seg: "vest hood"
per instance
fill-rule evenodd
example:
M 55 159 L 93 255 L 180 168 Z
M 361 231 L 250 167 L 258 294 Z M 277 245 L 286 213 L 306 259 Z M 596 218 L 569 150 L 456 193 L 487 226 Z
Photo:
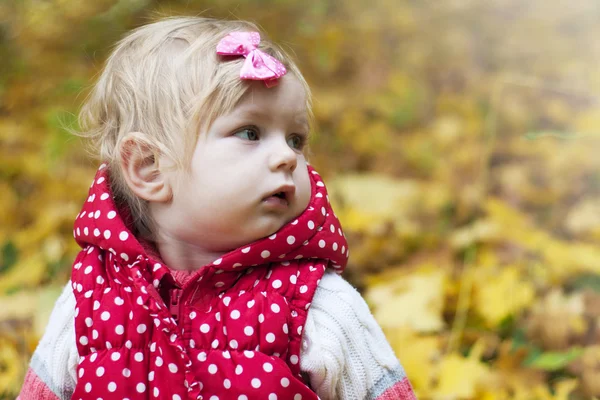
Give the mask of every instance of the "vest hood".
M 277 263 L 308 258 L 315 258 L 323 260 L 340 273 L 345 268 L 349 254 L 348 246 L 340 224 L 331 207 L 326 188 L 320 176 L 312 167 L 308 165 L 308 171 L 311 183 L 311 197 L 307 208 L 295 219 L 289 222 L 272 235 L 233 250 L 205 266 L 198 266 L 199 270 L 205 267 L 225 271 L 239 271 L 262 264 Z M 132 232 L 132 220 L 129 209 L 116 206 L 110 187 L 110 174 L 105 162 L 99 168 L 89 190 L 88 196 L 74 223 L 74 238 L 83 249 L 93 246 L 110 253 L 124 264 L 134 264 L 138 261 L 149 261 L 143 264 L 152 265 L 152 280 L 160 279 L 169 271 L 163 264 Z M 214 284 L 225 285 L 225 281 Z

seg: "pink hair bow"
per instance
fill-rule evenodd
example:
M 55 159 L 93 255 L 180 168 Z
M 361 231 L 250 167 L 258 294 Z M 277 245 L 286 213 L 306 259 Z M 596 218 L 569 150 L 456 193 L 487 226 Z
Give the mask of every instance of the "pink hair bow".
M 256 80 L 262 80 L 268 88 L 274 86 L 278 83 L 278 79 L 287 72 L 283 64 L 275 58 L 256 48 L 260 42 L 260 36 L 258 32 L 232 32 L 223 38 L 217 45 L 217 54 L 222 55 L 240 55 L 246 58 L 240 72 L 241 79 Z

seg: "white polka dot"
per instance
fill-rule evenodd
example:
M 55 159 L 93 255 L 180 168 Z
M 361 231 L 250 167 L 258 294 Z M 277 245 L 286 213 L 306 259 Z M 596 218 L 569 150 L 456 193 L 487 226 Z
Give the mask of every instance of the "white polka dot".
M 218 347 L 219 343 L 218 339 L 215 339 L 211 344 L 211 346 L 213 349 Z
M 285 378 L 282 378 L 280 382 L 283 387 L 288 387 L 290 383 L 289 379 L 284 377 Z
M 205 323 L 201 325 L 200 330 L 203 333 L 208 333 L 210 330 L 210 326 L 207 324 Z
M 110 230 L 105 230 L 103 236 L 104 234 L 104 238 L 106 239 L 109 239 L 111 237 L 111 233 Z
M 231 318 L 235 320 L 239 319 L 240 315 L 241 315 L 239 311 L 237 310 L 233 310 L 230 315 Z
M 120 306 L 124 304 L 124 300 L 120 297 L 116 297 L 114 301 L 114 303 L 119 306 Z
M 229 389 L 231 388 L 231 381 L 229 379 L 225 379 L 223 383 L 224 387 L 224 388 Z
M 116 214 L 116 212 L 114 211 L 109 211 L 107 215 L 108 220 L 109 219 L 111 219 L 115 218 Z
M 124 326 L 122 325 L 118 325 L 115 327 L 115 331 L 118 335 L 122 335 L 124 332 Z
M 254 329 L 250 326 L 246 326 L 244 329 L 244 333 L 248 336 L 249 336 L 253 335 L 254 331 Z
M 270 252 L 267 250 L 265 250 L 261 252 L 261 257 L 266 259 L 267 258 L 270 256 Z
M 275 313 L 279 313 L 280 311 L 280 307 L 279 305 L 274 303 L 274 304 L 271 305 L 271 310 Z
M 318 244 L 320 248 L 324 248 L 326 246 L 326 242 L 325 241 L 321 239 Z
M 306 293 L 308 289 L 307 285 L 302 285 L 300 288 L 300 293 Z
M 153 391 L 153 393 L 154 397 L 158 397 L 159 395 L 159 389 L 155 387 Z
M 248 400 L 248 397 L 245 395 L 240 395 L 237 400 Z
M 243 372 L 243 367 L 241 365 L 237 365 L 235 371 L 236 375 L 241 375 Z
M 238 342 L 234 339 L 229 342 L 231 348 L 233 349 L 237 349 L 238 345 Z
M 275 335 L 272 333 L 268 333 L 265 338 L 267 342 L 272 343 L 275 341 Z
M 137 352 L 134 357 L 135 360 L 139 362 L 143 361 L 144 357 L 142 352 Z
M 162 357 L 158 356 L 155 361 L 156 366 L 161 367 L 163 365 L 163 361 Z
M 80 367 L 78 373 L 79 378 L 83 378 L 82 377 L 84 373 L 84 369 Z
M 84 346 L 88 344 L 88 338 L 85 336 L 81 336 L 79 340 L 80 344 L 84 345 Z
M 124 368 L 122 372 L 123 376 L 128 378 L 129 377 L 131 376 L 131 372 L 128 368 Z
M 175 373 L 178 371 L 178 368 L 176 364 L 172 363 L 170 363 L 168 367 L 170 371 L 170 372 Z
M 244 354 L 247 358 L 253 358 L 254 356 L 254 352 L 247 350 L 246 351 L 245 349 Z
M 231 299 L 229 296 L 227 296 L 223 298 L 223 302 L 225 306 L 229 306 Z
M 111 359 L 114 361 L 116 361 L 120 359 L 120 353 L 116 352 L 111 354 Z
M 294 400 L 302 400 L 302 396 L 301 394 L 297 394 L 294 396 Z
M 121 253 L 120 256 L 124 261 L 129 261 L 129 257 L 128 254 L 124 253 Z
M 91 265 L 89 266 L 87 266 L 84 271 L 84 275 L 85 273 L 86 275 L 92 272 L 93 268 Z
M 138 393 L 142 393 L 145 392 L 146 388 L 145 384 L 140 382 L 136 386 L 136 390 Z
M 154 379 L 155 374 L 154 371 L 151 371 L 148 375 L 148 379 L 149 381 L 153 381 Z
M 108 193 L 103 193 L 100 198 L 101 200 L 105 200 L 108 199 L 109 195 Z
M 284 323 L 282 327 L 283 332 L 286 334 L 288 334 L 288 332 L 289 332 L 287 323 Z
M 252 301 L 248 301 L 247 306 L 248 308 L 252 308 L 254 306 L 255 302 L 255 300 L 250 300 Z
M 140 324 L 139 326 L 138 324 L 137 331 L 139 334 L 143 334 L 147 330 L 147 326 L 144 324 Z
M 335 241 L 332 246 L 333 250 L 336 251 L 337 251 L 338 247 L 338 245 Z
M 106 320 L 110 319 L 110 313 L 108 311 L 104 311 L 103 313 L 102 311 L 101 318 L 104 321 L 108 321 Z
M 252 387 L 257 388 L 259 388 L 261 386 L 261 382 L 260 379 L 256 378 L 253 378 L 251 382 Z
M 263 366 L 264 371 L 269 373 L 273 371 L 273 367 L 272 364 L 271 364 L 267 362 L 268 363 L 264 363 Z
M 210 364 L 208 368 L 209 373 L 212 374 L 216 374 L 216 373 L 218 369 L 216 365 L 214 364 Z
M 87 393 L 91 392 L 92 388 L 92 387 L 91 383 L 87 382 L 89 383 L 86 383 L 85 388 L 85 390 Z
M 93 325 L 93 321 L 92 318 L 88 317 L 85 319 L 85 323 L 87 327 L 91 327 Z
M 220 258 L 216 259 L 214 262 L 213 260 L 213 265 L 220 265 L 222 261 L 222 258 Z
M 297 355 L 292 355 L 290 358 L 290 362 L 295 365 L 297 364 L 299 360 Z
M 262 323 L 264 322 L 264 316 L 263 314 L 259 314 L 258 319 L 259 322 Z
M 96 371 L 96 375 L 99 377 L 102 377 L 104 375 L 105 369 L 102 367 L 98 367 Z
M 273 282 L 272 284 L 273 288 L 277 289 L 281 287 L 282 285 L 282 284 L 281 280 L 278 279 L 274 281 Z
M 108 384 L 108 388 L 109 392 L 115 392 L 117 388 L 117 384 L 115 382 L 111 382 Z
M 172 400 L 181 400 L 181 397 L 179 395 L 175 394 L 174 396 L 173 394 Z
M 287 243 L 291 245 L 295 243 L 295 237 L 291 235 L 287 237 Z
M 207 357 L 207 354 L 204 352 L 200 352 L 197 357 L 198 361 L 202 362 L 206 361 Z
M 271 393 L 270 395 L 269 393 L 268 400 L 277 400 L 278 397 L 277 396 L 275 393 Z
M 93 362 L 95 361 L 97 357 L 97 353 L 95 353 L 90 356 L 90 361 Z

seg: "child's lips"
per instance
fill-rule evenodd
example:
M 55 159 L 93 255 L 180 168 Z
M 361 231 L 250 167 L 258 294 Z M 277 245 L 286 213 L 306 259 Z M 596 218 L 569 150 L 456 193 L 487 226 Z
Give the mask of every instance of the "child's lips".
M 271 195 L 264 199 L 263 202 L 266 205 L 271 208 L 282 209 L 286 209 L 289 207 L 289 203 L 287 199 L 286 198 L 278 197 L 274 195 Z

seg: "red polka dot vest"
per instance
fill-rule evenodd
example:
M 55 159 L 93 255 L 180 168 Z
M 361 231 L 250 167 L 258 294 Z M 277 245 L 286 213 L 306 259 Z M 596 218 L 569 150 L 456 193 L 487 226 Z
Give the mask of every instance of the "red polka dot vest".
M 349 254 L 348 247 L 339 223 L 330 206 L 326 189 L 319 175 L 310 166 L 311 200 L 305 211 L 274 234 L 235 250 L 200 268 L 182 287 L 178 287 L 169 270 L 160 259 L 147 251 L 131 232 L 131 220 L 126 209 L 117 209 L 110 191 L 107 168 L 102 164 L 89 191 L 89 196 L 75 222 L 74 236 L 82 249 L 74 262 L 71 279 L 76 300 L 75 329 L 79 359 L 77 384 L 72 399 L 158 399 L 173 400 L 196 399 L 267 399 L 317 399 L 316 395 L 301 378 L 299 361 L 302 332 L 313 295 L 326 267 L 342 272 Z

